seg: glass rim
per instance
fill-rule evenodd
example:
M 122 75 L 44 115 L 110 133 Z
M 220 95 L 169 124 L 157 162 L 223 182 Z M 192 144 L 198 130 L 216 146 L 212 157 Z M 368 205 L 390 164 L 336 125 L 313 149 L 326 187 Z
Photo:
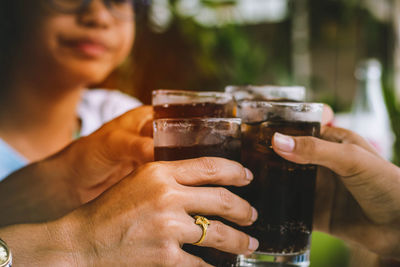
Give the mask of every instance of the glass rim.
M 190 90 L 170 89 L 158 89 L 152 91 L 152 105 L 174 104 L 178 104 L 182 103 L 180 98 L 191 98 L 192 96 L 191 103 L 206 102 L 211 98 L 212 98 L 218 101 L 226 100 L 226 102 L 233 101 L 233 97 L 230 93 L 217 91 L 194 91 Z M 169 96 L 172 98 L 167 101 L 160 101 L 156 99 L 158 98 L 167 97 Z
M 293 101 L 304 102 L 306 98 L 307 92 L 306 87 L 302 86 L 295 85 L 291 86 L 269 85 L 229 85 L 225 87 L 225 92 L 229 93 L 233 95 L 236 102 L 239 102 L 248 99 L 246 100 L 258 99 L 268 101 L 276 100 L 277 101 L 282 101 L 289 100 Z
M 289 102 L 281 101 L 283 102 L 278 101 L 254 100 L 243 100 L 238 104 L 238 108 L 242 108 L 243 106 L 256 108 L 273 107 L 287 107 L 297 109 L 301 106 L 303 108 L 299 111 L 305 110 L 303 111 L 311 111 L 308 109 L 316 110 L 320 109 L 323 110 L 324 105 L 323 103 L 315 102 Z
M 157 119 L 153 121 L 154 124 L 161 123 L 168 123 L 175 124 L 184 123 L 188 123 L 192 122 L 194 123 L 198 122 L 205 123 L 216 123 L 221 122 L 232 123 L 236 123 L 241 124 L 243 119 L 239 118 L 213 118 L 209 117 L 211 118 L 163 118 Z
M 216 95 L 223 96 L 230 96 L 227 92 L 213 91 L 196 91 L 192 90 L 176 89 L 157 89 L 152 91 L 152 95 L 165 94 L 175 94 L 201 96 L 212 96 Z
M 278 90 L 276 89 L 283 90 L 295 90 L 300 89 L 305 91 L 307 89 L 303 86 L 297 85 L 290 86 L 270 85 L 229 85 L 225 87 L 225 92 L 235 92 L 235 89 L 256 89 L 260 90 L 265 89 Z

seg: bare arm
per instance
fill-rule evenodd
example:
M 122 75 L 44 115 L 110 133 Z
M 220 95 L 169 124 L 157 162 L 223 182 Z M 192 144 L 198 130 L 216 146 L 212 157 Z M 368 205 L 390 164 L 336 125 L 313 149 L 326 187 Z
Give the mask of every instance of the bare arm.
M 92 201 L 63 217 L 52 222 L 38 224 L 16 225 L 0 229 L 0 237 L 7 242 L 14 256 L 14 266 L 192 266 L 211 266 L 202 260 L 183 251 L 181 245 L 198 241 L 203 231 L 194 223 L 193 214 L 216 215 L 242 226 L 251 225 L 257 218 L 257 213 L 248 202 L 221 187 L 197 187 L 197 185 L 217 184 L 222 185 L 244 186 L 250 183 L 253 178 L 252 174 L 236 162 L 217 158 L 201 158 L 190 160 L 171 162 L 162 162 L 146 164 Z M 257 240 L 217 220 L 210 220 L 210 225 L 204 240 L 200 245 L 210 247 L 236 254 L 250 254 L 259 247 Z
M 30 165 L 12 174 L 0 183 L 0 210 L 7 216 L 0 216 L 0 226 L 5 226 L 10 224 L 40 222 L 57 218 L 93 199 L 136 169 L 139 165 L 153 160 L 153 143 L 151 138 L 145 136 L 142 132 L 152 120 L 152 108 L 147 106 L 135 109 L 108 123 L 91 135 L 77 140 L 58 153 L 42 161 Z
M 0 216 L 0 226 L 8 225 L 18 223 L 37 222 L 59 217 L 81 204 L 77 196 L 68 185 L 66 179 L 58 179 L 61 173 L 65 172 L 62 166 L 52 166 L 51 160 L 41 162 L 32 164 L 14 173 L 0 183 L 0 209 L 5 216 Z
M 62 222 L 56 222 L 52 223 L 32 224 L 10 226 L 0 229 L 0 236 L 7 244 L 11 251 L 13 259 L 13 266 L 77 266 L 78 257 L 80 248 L 78 243 L 73 243 L 75 237 L 71 238 L 71 234 L 73 233 L 66 223 Z

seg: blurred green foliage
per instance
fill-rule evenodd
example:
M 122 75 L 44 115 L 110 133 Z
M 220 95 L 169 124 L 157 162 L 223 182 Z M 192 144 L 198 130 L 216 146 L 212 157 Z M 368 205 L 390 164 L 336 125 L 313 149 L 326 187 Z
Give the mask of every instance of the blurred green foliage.
M 289 80 L 289 69 L 287 65 L 288 58 L 277 57 L 274 51 L 272 44 L 266 45 L 263 41 L 255 39 L 245 27 L 239 27 L 236 25 L 230 25 L 220 28 L 215 27 L 211 28 L 206 28 L 202 27 L 190 20 L 186 19 L 183 23 L 178 23 L 183 33 L 188 39 L 195 49 L 197 54 L 195 63 L 200 67 L 200 72 L 208 77 L 212 77 L 221 85 L 220 89 L 224 84 L 241 84 L 262 83 L 267 82 L 267 78 L 271 72 L 271 66 L 273 66 L 274 79 L 281 80 Z
M 180 32 L 196 53 L 194 63 L 198 66 L 199 76 L 213 81 L 214 85 L 213 87 L 222 90 L 225 85 L 230 84 L 236 84 L 240 85 L 245 84 L 280 83 L 290 83 L 290 45 L 288 31 L 289 26 L 288 23 L 282 23 L 276 28 L 263 25 L 263 27 L 257 26 L 246 26 L 231 24 L 220 27 L 205 27 L 197 23 L 192 19 L 175 16 L 174 24 L 176 24 Z M 274 43 L 265 39 L 270 40 L 274 39 Z M 195 84 L 191 88 L 196 88 Z
M 349 265 L 350 253 L 347 247 L 343 245 L 342 241 L 320 232 L 313 232 L 311 246 L 311 263 L 310 267 L 345 267 Z

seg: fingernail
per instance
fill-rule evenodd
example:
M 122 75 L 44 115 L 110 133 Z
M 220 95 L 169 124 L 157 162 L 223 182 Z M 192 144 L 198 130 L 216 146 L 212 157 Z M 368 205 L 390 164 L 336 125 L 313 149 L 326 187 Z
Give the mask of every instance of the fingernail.
M 294 150 L 295 144 L 294 140 L 292 137 L 278 133 L 275 133 L 274 136 L 274 144 L 276 148 L 282 151 L 287 152 L 291 152 Z
M 250 181 L 252 181 L 254 177 L 252 173 L 249 169 L 245 168 L 246 179 Z
M 258 214 L 257 210 L 253 207 L 252 206 L 252 211 L 251 222 L 253 223 L 257 220 L 258 216 Z
M 256 250 L 257 249 L 259 245 L 259 241 L 256 239 L 252 237 L 249 237 L 249 241 L 248 250 L 252 252 Z

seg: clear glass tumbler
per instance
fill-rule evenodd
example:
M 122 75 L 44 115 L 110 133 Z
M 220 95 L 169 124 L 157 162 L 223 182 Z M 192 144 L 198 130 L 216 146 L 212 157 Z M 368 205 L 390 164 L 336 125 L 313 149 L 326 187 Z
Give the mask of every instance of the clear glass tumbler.
M 156 161 L 170 161 L 188 159 L 202 157 L 219 157 L 226 158 L 231 160 L 240 161 L 241 155 L 241 120 L 236 118 L 182 118 L 180 119 L 158 119 L 154 121 L 154 152 Z M 236 255 L 218 251 L 216 249 L 197 246 L 189 244 L 184 244 L 183 249 L 187 252 L 200 257 L 207 262 L 215 266 L 234 266 Z M 220 218 L 207 217 L 210 219 L 216 219 L 228 224 L 232 224 Z
M 259 240 L 260 244 L 258 251 L 249 256 L 242 255 L 237 258 L 237 266 L 309 266 L 309 255 L 313 213 L 315 184 L 317 169 L 316 165 L 301 165 L 290 162 L 282 158 L 273 151 L 271 141 L 273 136 L 276 132 L 296 136 L 319 136 L 323 105 L 315 103 L 272 102 L 259 101 L 242 101 L 238 107 L 238 115 L 242 120 L 242 163 L 253 172 L 255 178 L 249 186 L 240 189 L 239 195 L 250 202 L 259 211 L 259 219 L 245 231 Z

